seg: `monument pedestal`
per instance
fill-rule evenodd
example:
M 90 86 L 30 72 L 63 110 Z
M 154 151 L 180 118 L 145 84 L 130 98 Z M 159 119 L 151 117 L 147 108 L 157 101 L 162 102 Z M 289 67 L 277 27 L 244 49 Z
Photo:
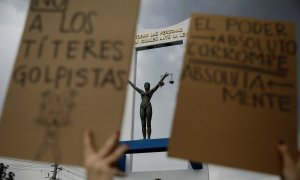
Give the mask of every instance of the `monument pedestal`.
M 128 151 L 125 153 L 127 154 L 146 153 L 163 152 L 167 151 L 168 148 L 169 138 L 162 138 L 158 139 L 149 139 L 135 140 L 125 141 L 121 141 L 120 144 L 127 144 L 129 147 Z M 126 155 L 123 155 L 118 162 L 118 166 L 124 173 L 126 169 Z M 204 166 L 200 163 L 189 162 L 192 168 L 192 169 L 197 170 L 204 168 L 202 167 Z

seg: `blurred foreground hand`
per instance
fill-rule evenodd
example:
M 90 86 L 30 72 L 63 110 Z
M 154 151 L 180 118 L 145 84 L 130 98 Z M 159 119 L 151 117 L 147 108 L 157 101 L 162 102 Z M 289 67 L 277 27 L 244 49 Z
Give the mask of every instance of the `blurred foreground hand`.
M 289 152 L 287 145 L 283 143 L 278 145 L 278 149 L 281 155 L 283 163 L 282 176 L 283 174 L 283 180 L 300 180 L 300 156 L 297 161 L 297 162 L 294 161 Z
M 124 176 L 125 174 L 119 170 L 116 166 L 118 160 L 126 151 L 129 148 L 125 145 L 118 146 L 119 136 L 119 132 L 115 132 L 115 133 L 111 135 L 104 145 L 98 150 L 96 148 L 94 144 L 94 139 L 93 134 L 91 130 L 86 130 L 84 133 L 83 145 L 84 147 L 84 165 L 87 171 L 87 180 L 112 180 L 114 176 Z

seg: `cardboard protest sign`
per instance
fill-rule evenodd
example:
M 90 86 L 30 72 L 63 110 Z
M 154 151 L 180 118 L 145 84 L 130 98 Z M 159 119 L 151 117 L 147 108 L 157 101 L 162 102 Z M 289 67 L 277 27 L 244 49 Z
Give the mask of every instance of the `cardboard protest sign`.
M 18 158 L 53 162 L 77 164 L 82 164 L 82 144 L 83 130 L 87 128 L 94 129 L 97 146 L 101 145 L 110 135 L 113 131 L 120 128 L 126 91 L 129 67 L 134 40 L 137 16 L 139 5 L 138 0 L 129 1 L 105 0 L 72 1 L 68 0 L 32 0 L 24 32 L 16 62 L 12 75 L 0 127 L 0 156 L 6 156 Z
M 197 14 L 193 14 L 191 21 L 186 49 L 177 106 L 169 148 L 169 155 L 196 161 L 212 163 L 276 174 L 280 173 L 280 163 L 279 154 L 276 147 L 278 140 L 284 140 L 290 147 L 293 155 L 296 156 L 296 100 L 296 55 L 297 47 L 295 39 L 295 27 L 293 23 L 258 20 L 254 19 Z

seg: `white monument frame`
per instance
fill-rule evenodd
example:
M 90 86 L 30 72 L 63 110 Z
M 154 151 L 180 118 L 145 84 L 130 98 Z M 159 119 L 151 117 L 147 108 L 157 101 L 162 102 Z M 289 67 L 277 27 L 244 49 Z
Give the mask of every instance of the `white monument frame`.
M 135 42 L 135 47 L 133 53 L 130 73 L 129 78 L 135 85 L 136 82 L 137 58 L 137 52 L 144 50 L 158 48 L 182 44 L 184 49 L 187 40 L 188 30 L 190 19 L 187 19 L 179 23 L 169 27 L 158 29 L 142 29 L 137 31 Z M 144 172 L 132 172 L 132 155 L 127 155 L 126 167 L 126 171 L 128 175 L 127 179 L 133 179 L 131 180 L 140 179 L 183 179 L 187 180 L 194 179 L 207 180 L 209 179 L 208 170 L 208 165 L 203 163 L 203 169 L 199 170 L 194 170 L 190 167 L 185 170 L 170 170 L 166 171 Z M 125 104 L 125 108 L 123 116 L 123 123 L 122 140 L 133 140 L 134 136 L 134 125 L 135 121 L 134 116 L 136 106 L 135 105 L 135 92 L 132 87 L 128 87 L 127 92 L 127 98 Z

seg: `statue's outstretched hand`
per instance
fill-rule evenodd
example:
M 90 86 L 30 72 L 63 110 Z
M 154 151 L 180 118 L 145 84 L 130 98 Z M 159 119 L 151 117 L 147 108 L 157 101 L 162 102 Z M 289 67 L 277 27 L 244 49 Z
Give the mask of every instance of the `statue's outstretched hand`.
M 160 81 L 161 82 L 163 82 L 165 78 L 169 76 L 170 74 L 166 72 L 162 77 Z
M 300 156 L 297 161 L 294 161 L 291 156 L 289 152 L 288 147 L 286 144 L 282 143 L 283 144 L 278 144 L 278 149 L 281 155 L 283 164 L 282 173 L 284 180 L 300 180 Z
M 112 180 L 114 176 L 124 176 L 125 174 L 116 168 L 116 163 L 121 156 L 125 153 L 128 148 L 126 145 L 118 146 L 119 133 L 117 132 L 110 136 L 104 145 L 98 150 L 95 148 L 94 141 L 92 131 L 86 130 L 84 133 L 83 145 L 84 147 L 84 166 L 86 167 L 88 180 Z
M 164 75 L 164 79 L 165 78 L 170 75 L 169 74 L 169 73 L 166 72 Z

